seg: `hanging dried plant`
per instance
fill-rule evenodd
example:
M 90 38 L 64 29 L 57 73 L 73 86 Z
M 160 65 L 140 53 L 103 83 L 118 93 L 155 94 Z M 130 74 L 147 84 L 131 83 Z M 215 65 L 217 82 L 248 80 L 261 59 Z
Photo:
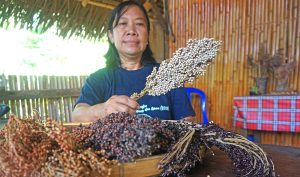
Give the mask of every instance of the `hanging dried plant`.
M 275 93 L 278 94 L 277 92 L 291 92 L 292 94 L 292 89 L 289 88 L 289 84 L 288 81 L 289 75 L 294 69 L 297 65 L 296 61 L 293 61 L 284 56 L 284 49 L 280 48 L 279 48 L 273 56 L 269 54 L 267 49 L 264 44 L 260 44 L 258 55 L 257 59 L 254 58 L 252 54 L 248 55 L 247 58 L 247 64 L 251 74 L 254 72 L 256 78 L 254 79 L 259 80 L 260 78 L 264 78 L 266 79 L 272 77 L 274 77 L 276 84 Z M 260 90 L 260 86 L 257 82 L 258 88 Z M 262 89 L 262 90 L 258 92 L 263 93 Z

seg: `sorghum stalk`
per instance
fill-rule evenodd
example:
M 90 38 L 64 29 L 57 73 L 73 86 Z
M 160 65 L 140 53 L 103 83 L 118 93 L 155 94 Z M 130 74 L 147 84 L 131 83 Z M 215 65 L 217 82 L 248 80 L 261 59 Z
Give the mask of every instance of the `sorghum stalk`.
M 184 82 L 191 82 L 197 77 L 204 74 L 207 66 L 216 56 L 220 46 L 222 43 L 211 38 L 205 38 L 200 40 L 190 39 L 188 42 L 186 47 L 178 49 L 172 58 L 162 61 L 159 68 L 154 67 L 152 72 L 147 78 L 146 84 L 144 89 L 139 93 L 135 93 L 130 97 L 137 100 L 146 94 L 157 96 L 166 93 L 172 89 L 183 86 Z

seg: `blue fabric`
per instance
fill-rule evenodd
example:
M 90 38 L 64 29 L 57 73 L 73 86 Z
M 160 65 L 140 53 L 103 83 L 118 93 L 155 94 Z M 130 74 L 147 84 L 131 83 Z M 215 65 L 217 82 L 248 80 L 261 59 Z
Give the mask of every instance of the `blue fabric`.
M 147 65 L 140 69 L 132 71 L 128 71 L 122 68 L 112 69 L 106 69 L 108 68 L 101 69 L 90 75 L 83 86 L 81 93 L 76 103 L 86 103 L 90 105 L 94 105 L 100 103 L 102 103 L 109 99 L 113 95 L 125 95 L 129 96 L 136 92 L 140 92 L 145 86 L 146 81 L 146 77 L 151 74 L 154 65 Z M 157 117 L 163 120 L 180 119 L 189 116 L 195 116 L 195 113 L 190 103 L 184 88 L 183 87 L 174 89 L 163 95 L 157 96 L 152 96 L 146 95 L 140 98 L 137 102 L 140 104 L 140 108 L 137 112 L 137 114 L 142 114 L 147 115 L 153 117 Z

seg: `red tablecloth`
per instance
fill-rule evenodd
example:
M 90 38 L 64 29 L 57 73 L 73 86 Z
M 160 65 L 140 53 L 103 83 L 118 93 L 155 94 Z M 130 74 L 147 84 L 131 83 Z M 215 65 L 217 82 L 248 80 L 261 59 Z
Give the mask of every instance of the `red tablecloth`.
M 300 132 L 300 95 L 295 95 L 291 96 L 254 96 L 238 97 L 234 97 L 234 126 L 238 128 L 248 129 L 253 130 L 278 131 L 289 132 Z

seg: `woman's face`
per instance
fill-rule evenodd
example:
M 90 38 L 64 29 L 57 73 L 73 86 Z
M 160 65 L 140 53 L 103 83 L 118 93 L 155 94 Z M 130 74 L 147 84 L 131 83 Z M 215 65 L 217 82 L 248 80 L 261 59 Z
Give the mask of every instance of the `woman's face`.
M 143 13 L 139 8 L 139 7 L 133 5 L 128 7 L 129 8 L 125 8 L 125 11 L 121 16 L 118 22 L 119 23 L 115 25 L 115 21 L 113 25 L 114 26 L 113 31 L 109 33 L 109 37 L 111 41 L 115 46 L 121 58 L 128 58 L 139 57 L 140 60 L 142 58 L 141 57 L 148 43 L 148 39 L 149 35 L 147 30 L 147 26 L 146 19 Z

